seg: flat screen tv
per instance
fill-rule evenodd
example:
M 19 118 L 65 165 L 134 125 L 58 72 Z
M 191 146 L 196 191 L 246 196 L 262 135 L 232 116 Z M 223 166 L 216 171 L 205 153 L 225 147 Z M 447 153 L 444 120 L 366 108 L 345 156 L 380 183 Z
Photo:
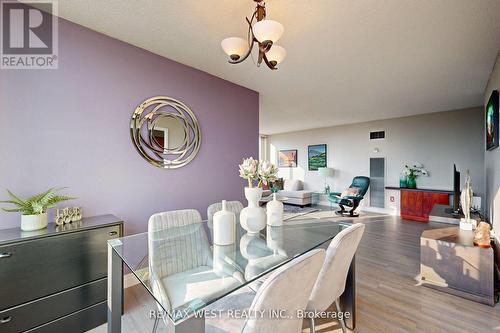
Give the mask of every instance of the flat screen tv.
M 453 217 L 458 217 L 460 214 L 460 172 L 456 170 L 456 166 L 454 163 L 453 170 L 453 206 L 450 208 L 445 209 L 445 213 L 453 215 Z
M 453 170 L 453 198 L 453 213 L 458 214 L 459 212 L 460 206 L 459 208 L 460 202 L 460 172 L 456 170 L 456 166 L 454 163 Z

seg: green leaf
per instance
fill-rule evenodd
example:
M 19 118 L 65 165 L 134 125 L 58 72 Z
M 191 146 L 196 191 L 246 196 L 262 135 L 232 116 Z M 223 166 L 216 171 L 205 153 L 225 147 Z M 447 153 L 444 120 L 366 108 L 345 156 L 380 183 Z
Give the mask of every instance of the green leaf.
M 8 193 L 11 199 L 11 200 L 16 202 L 20 205 L 25 204 L 25 201 L 21 199 L 15 195 L 9 190 L 7 188 L 7 193 Z
M 53 196 L 47 203 L 47 205 L 54 205 L 60 202 L 77 199 L 76 197 L 64 196 Z
M 53 195 L 53 194 L 55 190 L 54 188 L 50 188 L 50 189 L 42 193 L 35 195 L 31 197 L 26 201 L 30 203 L 30 204 L 35 203 L 40 201 L 47 196 Z
M 38 214 L 43 213 L 44 209 L 44 207 L 41 203 L 37 202 L 36 203 L 32 203 L 32 209 L 33 213 Z
M 10 209 L 2 208 L 3 211 L 8 212 L 20 212 L 23 210 L 20 208 L 16 208 Z
M 0 201 L 0 203 L 5 203 L 17 205 L 19 206 L 19 203 L 16 201 L 8 200 L 4 200 L 6 201 Z

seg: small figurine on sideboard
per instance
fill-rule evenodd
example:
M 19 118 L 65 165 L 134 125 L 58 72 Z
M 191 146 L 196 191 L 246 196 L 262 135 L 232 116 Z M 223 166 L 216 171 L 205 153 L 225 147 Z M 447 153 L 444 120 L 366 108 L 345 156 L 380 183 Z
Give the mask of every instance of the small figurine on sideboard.
M 476 228 L 474 232 L 474 239 L 473 241 L 475 245 L 483 248 L 487 248 L 491 247 L 490 226 L 488 223 L 484 222 L 480 222 Z

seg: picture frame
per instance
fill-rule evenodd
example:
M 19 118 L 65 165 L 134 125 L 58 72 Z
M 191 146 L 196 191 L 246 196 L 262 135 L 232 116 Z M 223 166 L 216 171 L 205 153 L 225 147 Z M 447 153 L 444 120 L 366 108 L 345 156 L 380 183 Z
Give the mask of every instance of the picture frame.
M 491 151 L 499 146 L 499 94 L 498 90 L 494 90 L 491 94 L 487 104 L 486 103 L 485 118 L 485 128 L 486 150 Z
M 309 145 L 308 148 L 308 170 L 311 171 L 318 171 L 318 168 L 322 168 L 327 167 L 327 145 L 325 144 L 318 144 L 316 145 Z
M 278 154 L 278 167 L 297 167 L 297 150 L 295 149 L 293 150 L 280 150 Z

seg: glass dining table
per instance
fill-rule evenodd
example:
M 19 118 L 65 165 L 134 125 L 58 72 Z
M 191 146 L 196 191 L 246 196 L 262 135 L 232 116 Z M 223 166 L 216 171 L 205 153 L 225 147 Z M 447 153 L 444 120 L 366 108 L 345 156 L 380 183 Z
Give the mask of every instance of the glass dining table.
M 331 240 L 342 230 L 351 224 L 347 222 L 330 221 L 326 219 L 308 219 L 303 217 L 298 222 L 287 222 L 282 226 L 268 226 L 258 234 L 247 233 L 237 222 L 234 243 L 229 245 L 213 245 L 213 227 L 209 221 L 198 222 L 151 232 L 146 232 L 115 239 L 108 241 L 108 332 L 121 332 L 121 320 L 123 308 L 123 267 L 126 266 L 137 278 L 146 291 L 152 296 L 157 305 L 157 309 L 151 309 L 155 317 L 162 318 L 170 332 L 193 333 L 204 332 L 205 328 L 204 310 L 209 305 L 246 286 L 256 290 L 265 276 L 291 260 L 315 248 L 321 247 L 326 248 Z M 354 279 L 355 269 L 353 260 L 349 272 L 345 291 L 341 298 L 341 308 L 350 315 L 345 324 L 352 330 L 355 326 L 355 298 Z

